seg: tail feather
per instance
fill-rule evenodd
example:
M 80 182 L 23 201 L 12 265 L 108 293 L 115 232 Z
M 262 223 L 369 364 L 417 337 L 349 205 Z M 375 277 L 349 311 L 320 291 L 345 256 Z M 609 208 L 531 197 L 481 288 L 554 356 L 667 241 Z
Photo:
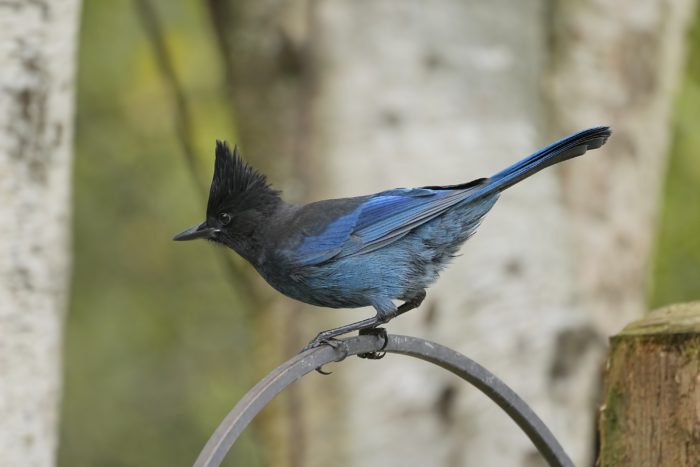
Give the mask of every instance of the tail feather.
M 485 181 L 483 188 L 478 192 L 479 197 L 489 194 L 502 191 L 541 170 L 552 165 L 584 154 L 587 150 L 601 147 L 612 133 L 608 126 L 601 126 L 580 131 L 550 145 L 536 152 L 507 168 L 497 173 Z

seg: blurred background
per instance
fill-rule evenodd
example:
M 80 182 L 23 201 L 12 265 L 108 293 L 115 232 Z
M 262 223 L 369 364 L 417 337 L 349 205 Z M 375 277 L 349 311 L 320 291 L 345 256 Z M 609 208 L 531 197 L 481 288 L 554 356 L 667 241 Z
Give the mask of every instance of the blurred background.
M 511 13 L 509 2 L 440 2 L 422 7 L 413 2 L 294 2 L 141 0 L 130 2 L 82 1 L 77 67 L 73 186 L 73 271 L 64 331 L 63 391 L 57 463 L 61 466 L 189 466 L 224 415 L 261 376 L 294 353 L 318 331 L 332 324 L 358 319 L 358 314 L 304 308 L 273 293 L 242 260 L 206 242 L 174 244 L 171 236 L 203 218 L 216 138 L 240 145 L 245 158 L 295 202 L 331 196 L 348 196 L 403 185 L 454 183 L 479 177 L 581 127 L 610 123 L 616 132 L 608 145 L 577 166 L 578 160 L 507 194 L 511 199 L 464 249 L 464 266 L 479 264 L 482 275 L 466 276 L 453 267 L 444 273 L 453 277 L 400 330 L 445 342 L 479 359 L 486 346 L 497 359 L 514 350 L 496 339 L 462 344 L 429 322 L 436 313 L 447 321 L 467 307 L 499 315 L 498 330 L 523 321 L 505 309 L 526 307 L 534 320 L 562 314 L 544 352 L 557 353 L 558 341 L 578 342 L 570 352 L 591 354 L 592 363 L 558 362 L 586 370 L 586 395 L 572 399 L 555 392 L 555 379 L 526 389 L 527 378 L 495 364 L 498 375 L 534 400 L 537 409 L 576 458 L 590 465 L 595 455 L 593 419 L 606 338 L 646 310 L 700 298 L 700 19 L 693 2 L 651 1 L 612 8 L 595 2 L 525 2 Z M 226 466 L 320 465 L 338 456 L 338 465 L 375 465 L 349 451 L 368 449 L 380 465 L 394 465 L 376 452 L 400 450 L 400 444 L 382 443 L 382 424 L 368 442 L 357 434 L 362 403 L 378 395 L 352 400 L 341 387 L 356 384 L 393 397 L 376 372 L 362 376 L 313 377 L 267 409 L 234 447 Z M 446 421 L 411 429 L 419 441 L 425 432 L 453 431 L 433 465 L 494 465 L 488 453 L 466 454 L 454 447 L 480 427 L 453 422 L 452 413 L 484 412 L 488 401 L 455 403 L 455 382 L 431 389 L 438 376 L 392 377 L 408 393 L 403 400 L 439 413 Z M 572 249 L 560 271 L 572 271 L 560 299 L 557 278 L 527 289 L 495 289 L 499 278 L 487 272 L 496 263 L 510 281 L 528 283 L 528 256 L 501 264 L 498 251 L 507 251 L 508 233 L 530 238 L 532 255 L 548 258 L 533 274 L 549 269 L 550 250 Z M 506 222 L 508 212 L 538 212 L 543 199 L 553 203 L 536 228 L 522 232 Z M 586 414 L 582 428 L 570 428 L 562 409 L 572 407 Z M 460 302 L 444 299 L 462 280 L 474 285 Z M 405 407 L 384 415 L 384 422 L 413 420 Z M 424 45 L 419 71 L 400 65 Z M 363 113 L 375 101 L 387 103 L 376 118 Z M 466 329 L 481 316 L 475 312 L 451 327 Z M 504 465 L 540 466 L 532 455 Z M 514 338 L 532 356 L 525 330 Z M 453 100 L 452 85 L 470 90 Z M 490 441 L 482 450 L 509 450 Z M 620 266 L 601 262 L 605 256 L 619 258 Z M 543 374 L 559 367 L 548 359 Z M 383 56 L 400 60 L 384 67 Z M 508 295 L 507 306 L 493 296 Z M 464 140 L 452 147 L 439 141 Z M 470 26 L 482 22 L 487 33 Z
M 240 84 L 227 73 L 212 13 L 205 2 L 151 2 L 159 24 L 159 38 L 177 77 L 189 114 L 187 127 L 178 129 L 178 105 L 148 33 L 149 21 L 139 3 L 85 1 L 82 13 L 78 81 L 75 176 L 75 267 L 66 333 L 66 376 L 59 465 L 187 465 L 221 418 L 263 370 L 253 365 L 251 324 L 247 316 L 259 310 L 217 257 L 225 252 L 204 242 L 182 245 L 167 241 L 178 230 L 199 221 L 203 214 L 214 140 L 218 138 L 241 144 L 235 122 L 261 119 L 239 111 L 229 88 Z M 688 34 L 688 55 L 673 108 L 671 150 L 663 187 L 646 300 L 648 308 L 700 298 L 700 197 L 700 33 Z M 245 158 L 266 171 L 277 186 L 288 181 L 284 169 L 296 149 L 283 153 L 247 151 L 248 146 L 265 148 L 265 144 L 242 140 Z M 251 432 L 231 454 L 231 465 L 268 465 Z M 280 67 L 302 67 L 291 43 L 279 53 Z M 263 114 L 285 102 L 240 104 Z M 177 132 L 186 132 L 194 161 L 189 163 Z M 454 167 L 458 179 L 481 175 Z M 270 129 L 261 138 L 282 139 Z M 285 186 L 296 197 L 301 188 Z M 273 64 L 263 73 L 281 72 Z M 254 130 L 246 129 L 248 138 L 257 136 Z M 283 31 L 271 29 L 267 34 L 282 35 Z M 288 97 L 275 87 L 280 99 Z M 384 92 L 379 82 L 374 92 Z M 590 157 L 615 157 L 596 153 Z M 290 80 L 298 79 L 293 69 Z

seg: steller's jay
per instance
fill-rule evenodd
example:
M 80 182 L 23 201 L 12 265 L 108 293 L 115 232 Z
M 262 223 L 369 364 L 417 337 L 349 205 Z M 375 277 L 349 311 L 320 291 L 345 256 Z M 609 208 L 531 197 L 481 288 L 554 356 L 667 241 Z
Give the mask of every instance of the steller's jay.
M 173 240 L 206 239 L 226 245 L 251 263 L 267 282 L 283 294 L 309 304 L 334 308 L 374 307 L 377 313 L 374 317 L 322 332 L 313 339 L 306 348 L 314 347 L 344 333 L 374 328 L 420 305 L 426 295 L 426 288 L 436 281 L 441 270 L 449 263 L 463 243 L 475 232 L 483 217 L 494 205 L 502 191 L 546 167 L 583 154 L 604 144 L 611 133 L 609 127 L 594 127 L 571 135 L 542 149 L 488 178 L 481 178 L 458 185 L 394 189 L 366 196 L 326 200 L 299 206 L 286 203 L 266 181 L 266 177 L 245 163 L 235 147 L 232 154 L 226 143 L 217 141 L 214 171 L 208 202 L 205 221 L 176 235 Z M 404 301 L 397 307 L 392 300 Z

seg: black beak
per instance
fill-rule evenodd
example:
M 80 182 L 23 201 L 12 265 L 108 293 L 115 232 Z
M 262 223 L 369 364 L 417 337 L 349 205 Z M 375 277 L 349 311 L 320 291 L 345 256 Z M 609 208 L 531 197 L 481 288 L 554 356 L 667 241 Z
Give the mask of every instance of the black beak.
M 174 236 L 173 240 L 177 241 L 181 241 L 192 240 L 200 238 L 209 238 L 218 230 L 213 228 L 209 227 L 206 222 L 206 221 L 198 225 L 193 226 L 181 232 Z

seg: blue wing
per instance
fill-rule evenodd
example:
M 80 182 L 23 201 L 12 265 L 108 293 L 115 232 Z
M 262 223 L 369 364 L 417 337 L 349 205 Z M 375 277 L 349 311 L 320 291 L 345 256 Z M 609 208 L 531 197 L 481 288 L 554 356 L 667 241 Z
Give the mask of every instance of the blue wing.
M 332 258 L 373 251 L 399 239 L 414 229 L 433 219 L 466 199 L 473 190 L 471 184 L 469 188 L 453 189 L 433 189 L 429 188 L 397 189 L 380 193 L 369 198 L 349 213 L 334 220 L 318 235 L 306 237 L 295 250 L 295 262 L 305 265 L 317 264 Z
M 487 179 L 479 179 L 460 185 L 389 190 L 369 197 L 330 201 L 334 203 L 363 200 L 348 212 L 344 210 L 342 214 L 330 221 L 320 233 L 305 237 L 295 250 L 293 256 L 297 264 L 308 265 L 317 264 L 332 258 L 373 251 L 399 239 L 414 229 L 439 216 L 459 203 L 471 203 L 491 197 L 546 167 L 583 154 L 588 150 L 602 146 L 610 135 L 609 127 L 594 127 L 569 136 L 540 150 Z M 310 218 L 329 205 L 315 205 L 315 212 L 309 212 Z M 315 224 L 324 224 L 325 220 Z M 333 204 L 331 208 L 339 205 Z

